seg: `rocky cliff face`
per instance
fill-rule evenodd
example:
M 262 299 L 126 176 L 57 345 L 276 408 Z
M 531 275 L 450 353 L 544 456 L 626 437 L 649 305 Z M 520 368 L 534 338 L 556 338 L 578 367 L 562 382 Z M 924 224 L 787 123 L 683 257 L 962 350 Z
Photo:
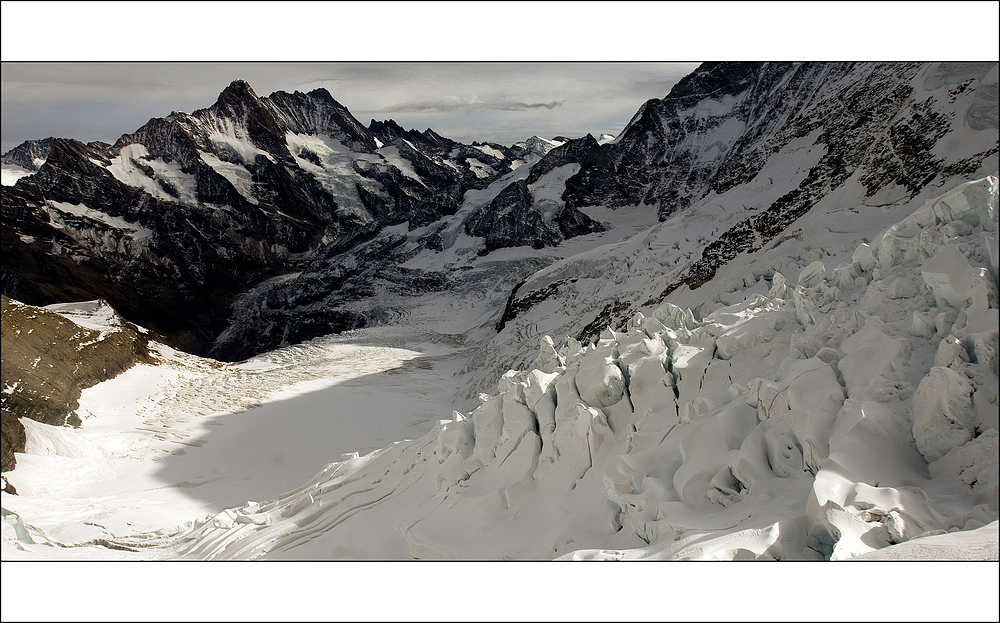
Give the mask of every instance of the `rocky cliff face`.
M 834 187 L 859 166 L 871 169 L 865 185 L 873 194 L 886 182 L 901 184 L 914 193 L 943 166 L 943 158 L 931 154 L 934 143 L 947 131 L 952 119 L 932 108 L 938 93 L 918 102 L 913 78 L 927 69 L 927 63 L 706 63 L 678 83 L 665 98 L 644 103 L 616 141 L 598 146 L 595 140 L 572 159 L 581 163 L 581 170 L 568 180 L 565 198 L 569 206 L 605 204 L 613 207 L 644 203 L 657 206 L 661 220 L 712 193 L 721 194 L 755 177 L 770 157 L 795 140 L 809 137 L 828 146 L 827 161 L 823 165 Z M 963 78 L 951 86 L 959 90 L 943 97 L 957 97 L 989 72 L 993 64 L 943 64 L 943 74 L 959 70 Z M 980 92 L 969 111 L 988 106 L 989 88 Z M 566 162 L 559 152 L 547 157 L 555 162 Z
M 534 249 L 557 245 L 566 238 L 601 230 L 600 224 L 578 211 L 564 209 L 547 219 L 542 213 L 534 209 L 535 200 L 525 180 L 519 180 L 505 188 L 490 202 L 466 221 L 465 230 L 469 235 L 485 238 L 484 254 L 509 245 L 509 240 L 527 241 Z

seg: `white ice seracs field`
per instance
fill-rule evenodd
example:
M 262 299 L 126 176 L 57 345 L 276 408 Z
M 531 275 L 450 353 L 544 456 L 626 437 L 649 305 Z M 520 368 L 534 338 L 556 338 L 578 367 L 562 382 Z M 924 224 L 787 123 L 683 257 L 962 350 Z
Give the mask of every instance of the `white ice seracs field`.
M 314 481 L 274 502 L 231 510 L 193 529 L 177 553 L 203 558 L 348 556 L 352 558 L 571 559 L 843 559 L 935 534 L 979 529 L 991 558 L 997 557 L 997 469 L 996 285 L 987 268 L 989 239 L 996 236 L 996 178 L 969 184 L 922 208 L 828 277 L 811 265 L 791 284 L 777 278 L 774 294 L 717 310 L 699 322 L 668 303 L 650 318 L 636 317 L 624 335 L 607 330 L 597 344 L 584 348 L 570 340 L 560 353 L 544 338 L 536 369 L 506 374 L 496 396 L 483 396 L 481 407 L 443 422 L 424 438 L 329 466 Z M 947 279 L 923 276 L 922 283 L 893 285 L 918 273 L 922 265 L 938 266 L 945 245 L 965 248 L 944 267 Z M 970 280 L 980 278 L 963 299 L 937 296 L 936 284 Z
M 346 454 L 294 488 L 179 521 L 175 508 L 161 526 L 141 501 L 87 495 L 82 482 L 62 484 L 57 505 L 50 490 L 32 499 L 33 455 L 18 455 L 18 468 L 8 475 L 22 496 L 4 496 L 4 558 L 379 560 L 697 560 L 998 559 L 997 177 L 971 181 L 919 206 L 836 267 L 813 260 L 796 275 L 772 274 L 769 288 L 700 317 L 668 302 L 647 316 L 636 314 L 624 332 L 605 331 L 595 345 L 542 335 L 532 368 L 505 374 L 494 393 L 480 395 L 479 406 L 431 424 L 428 432 L 371 451 Z M 172 395 L 169 413 L 194 413 L 162 428 L 200 425 L 195 396 Z M 303 381 L 305 359 L 260 364 Z M 176 499 L 214 484 L 192 480 L 164 484 Z M 298 421 L 320 413 L 320 399 L 296 403 Z M 380 391 L 374 378 L 351 396 L 359 406 Z M 28 427 L 29 448 L 60 449 L 40 444 L 38 426 Z M 217 376 L 211 384 L 215 401 L 229 391 Z M 139 452 L 130 457 L 143 466 L 153 455 Z M 212 507 L 204 501 L 183 507 L 191 512 Z M 74 513 L 53 512 L 75 499 Z M 346 367 L 326 367 L 324 374 L 344 374 Z M 272 470 L 263 467 L 254 472 L 263 482 Z M 240 482 L 239 493 L 252 492 L 252 483 Z

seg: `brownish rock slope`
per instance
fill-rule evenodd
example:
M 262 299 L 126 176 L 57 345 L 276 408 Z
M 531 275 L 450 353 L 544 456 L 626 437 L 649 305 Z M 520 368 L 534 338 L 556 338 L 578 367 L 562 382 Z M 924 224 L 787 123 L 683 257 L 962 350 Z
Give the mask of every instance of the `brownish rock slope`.
M 80 425 L 80 418 L 74 413 L 79 405 L 78 400 L 83 389 L 116 376 L 137 363 L 153 361 L 148 346 L 150 335 L 111 312 L 112 324 L 105 330 L 85 327 L 63 315 L 43 308 L 22 304 L 3 295 L 0 346 L 3 352 L 0 403 L 2 410 L 2 471 L 9 471 L 15 467 L 14 452 L 24 451 L 25 432 L 18 418 L 26 417 L 51 425 Z M 105 303 L 93 302 L 90 306 L 96 311 Z

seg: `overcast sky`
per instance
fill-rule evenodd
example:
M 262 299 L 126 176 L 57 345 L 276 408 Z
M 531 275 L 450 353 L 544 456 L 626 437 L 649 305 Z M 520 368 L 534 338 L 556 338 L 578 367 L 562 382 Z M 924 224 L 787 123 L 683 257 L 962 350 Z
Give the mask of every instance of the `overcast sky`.
M 231 81 L 244 78 L 260 97 L 278 90 L 305 92 L 324 87 L 363 123 L 392 118 L 406 128 L 431 129 L 458 141 L 488 140 L 508 145 L 536 134 L 549 138 L 562 134 L 572 137 L 605 132 L 617 134 L 646 99 L 664 97 L 676 81 L 697 67 L 697 63 L 403 63 L 381 62 L 349 63 L 3 63 L 2 148 L 4 152 L 25 140 L 53 136 L 113 142 L 124 133 L 134 131 L 152 117 L 166 117 L 171 111 L 191 112 L 211 105 Z
M 53 136 L 112 142 L 153 118 L 210 106 L 233 79 L 246 79 L 260 97 L 275 92 L 325 88 L 363 123 L 392 118 L 406 128 L 431 129 L 459 141 L 486 140 L 508 145 L 536 134 L 544 137 L 618 133 L 646 99 L 664 97 L 674 83 L 704 60 L 968 60 L 996 59 L 998 2 L 917 2 L 901 13 L 899 3 L 797 2 L 212 2 L 21 2 L 6 0 L 2 3 L 2 151 L 26 140 Z M 974 19 L 976 36 L 955 37 L 950 31 L 968 26 Z

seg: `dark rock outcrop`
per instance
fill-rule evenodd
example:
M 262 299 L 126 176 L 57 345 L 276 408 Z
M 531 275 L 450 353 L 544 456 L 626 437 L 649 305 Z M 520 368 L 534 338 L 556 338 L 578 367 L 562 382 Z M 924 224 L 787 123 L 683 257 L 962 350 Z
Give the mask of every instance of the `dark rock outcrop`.
M 26 436 L 23 425 L 13 413 L 5 408 L 0 408 L 0 415 L 2 419 L 0 429 L 0 462 L 0 471 L 4 472 L 14 470 L 16 463 L 15 452 L 23 452 L 26 441 Z
M 567 238 L 602 230 L 602 225 L 577 210 L 563 207 L 549 222 L 545 222 L 542 214 L 534 208 L 534 199 L 525 180 L 518 180 L 505 188 L 486 206 L 471 216 L 465 223 L 465 230 L 469 235 L 482 237 L 486 240 L 483 255 L 499 248 L 527 245 L 537 249 L 558 244 Z

